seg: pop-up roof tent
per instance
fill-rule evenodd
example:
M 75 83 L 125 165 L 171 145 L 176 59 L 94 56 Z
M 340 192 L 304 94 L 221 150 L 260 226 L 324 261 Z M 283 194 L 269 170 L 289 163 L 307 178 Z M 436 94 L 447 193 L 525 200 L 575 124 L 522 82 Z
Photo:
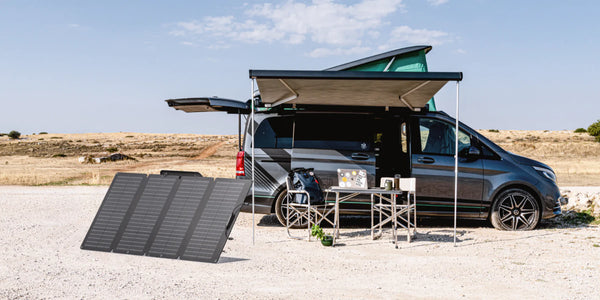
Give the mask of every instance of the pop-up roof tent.
M 326 69 L 326 71 L 365 71 L 388 72 L 428 72 L 426 57 L 426 54 L 433 48 L 430 46 L 413 46 L 394 50 L 365 58 Z M 432 97 L 428 104 L 429 111 L 435 111 L 436 109 L 434 98 Z
M 459 82 L 462 78 L 462 72 L 407 72 L 315 71 L 265 70 L 250 70 L 249 75 L 251 82 L 251 98 L 254 99 L 255 81 L 258 86 L 262 103 L 266 107 L 273 107 L 284 104 L 309 105 L 358 106 L 379 107 L 386 109 L 393 107 L 406 107 L 416 111 L 424 108 L 428 101 L 449 81 L 457 81 L 456 114 L 456 122 L 455 135 L 458 135 Z M 458 163 L 458 137 L 455 136 L 455 181 L 454 238 L 456 244 L 456 219 Z M 254 135 L 252 135 L 252 198 L 253 224 L 253 243 L 254 241 L 254 187 Z M 254 120 L 255 106 L 255 101 L 251 101 L 251 119 Z M 251 122 L 251 132 L 254 132 L 254 126 L 255 122 Z

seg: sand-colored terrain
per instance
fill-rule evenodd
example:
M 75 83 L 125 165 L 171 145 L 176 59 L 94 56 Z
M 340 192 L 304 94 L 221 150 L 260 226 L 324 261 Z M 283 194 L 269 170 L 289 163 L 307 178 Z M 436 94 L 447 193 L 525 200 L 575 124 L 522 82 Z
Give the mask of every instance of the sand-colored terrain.
M 158 173 L 162 170 L 199 171 L 205 176 L 218 177 L 233 177 L 238 143 L 237 136 L 224 136 L 185 134 L 100 133 L 90 133 L 88 134 L 49 134 L 24 136 L 19 140 L 10 140 L 6 137 L 0 137 L 0 185 L 109 185 L 116 172 Z M 77 161 L 79 157 L 87 155 L 95 157 L 106 156 L 114 152 L 123 153 L 136 159 L 96 164 L 82 164 Z
M 174 169 L 188 171 L 198 171 L 207 176 L 220 177 L 233 177 L 238 140 L 237 135 L 223 136 L 187 134 L 101 133 L 87 134 L 57 134 L 27 135 L 18 140 L 11 140 L 5 136 L 0 138 L 0 185 L 108 185 L 116 172 L 129 172 L 156 173 L 163 169 Z M 551 166 L 557 174 L 559 186 L 600 186 L 600 143 L 595 142 L 592 137 L 585 133 L 574 133 L 570 131 L 528 131 L 502 130 L 498 132 L 487 130 L 479 131 L 508 151 L 542 161 Z M 77 159 L 83 155 L 104 156 L 116 151 L 134 157 L 135 161 L 131 160 L 98 164 L 80 164 Z
M 452 222 L 421 221 L 416 240 L 408 244 L 401 234 L 400 249 L 394 249 L 389 231 L 380 240 L 371 240 L 367 226 L 369 219 L 343 218 L 340 245 L 334 248 L 323 247 L 319 243 L 288 239 L 284 230 L 273 217 L 257 215 L 256 242 L 252 244 L 252 219 L 250 214 L 240 214 L 218 264 L 183 261 L 83 250 L 79 248 L 107 189 L 103 186 L 39 187 L 5 186 L 0 188 L 0 250 L 0 299 L 37 299 L 41 298 L 80 299 L 86 298 L 119 299 L 308 299 L 316 298 L 393 299 L 409 297 L 413 299 L 533 299 L 600 299 L 600 227 L 583 225 L 565 226 L 560 222 L 544 221 L 538 230 L 520 232 L 497 231 L 484 222 L 459 222 L 457 247 L 452 247 Z

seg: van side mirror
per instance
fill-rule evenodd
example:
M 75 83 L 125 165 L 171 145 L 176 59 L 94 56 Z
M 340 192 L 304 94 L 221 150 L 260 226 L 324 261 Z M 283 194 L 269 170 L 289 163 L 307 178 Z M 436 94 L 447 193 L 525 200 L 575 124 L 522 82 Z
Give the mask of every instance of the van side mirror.
M 478 147 L 473 146 L 469 146 L 471 147 L 465 148 L 459 152 L 459 156 L 464 158 L 468 161 L 474 161 L 480 158 L 481 152 Z
M 470 146 L 468 150 L 468 157 L 479 157 L 481 154 L 481 150 L 480 152 L 479 148 L 472 146 Z

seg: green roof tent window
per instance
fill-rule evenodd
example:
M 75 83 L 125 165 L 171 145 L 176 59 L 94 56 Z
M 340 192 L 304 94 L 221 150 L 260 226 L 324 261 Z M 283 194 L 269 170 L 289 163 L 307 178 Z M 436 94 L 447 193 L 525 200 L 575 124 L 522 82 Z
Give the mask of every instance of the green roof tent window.
M 426 54 L 433 48 L 430 46 L 413 46 L 394 50 L 348 63 L 327 69 L 327 71 L 376 71 L 380 72 L 384 71 L 389 72 L 428 72 L 426 58 Z M 428 103 L 430 111 L 436 111 L 436 108 L 433 96 Z

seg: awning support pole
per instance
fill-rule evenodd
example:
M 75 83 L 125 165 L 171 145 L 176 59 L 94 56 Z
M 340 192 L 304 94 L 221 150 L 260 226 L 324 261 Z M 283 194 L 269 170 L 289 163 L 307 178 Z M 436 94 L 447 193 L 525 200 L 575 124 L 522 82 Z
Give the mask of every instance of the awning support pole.
M 456 88 L 456 117 L 455 140 L 455 167 L 454 174 L 455 172 L 454 185 L 454 247 L 456 247 L 456 238 L 457 216 L 457 203 L 458 181 L 458 143 L 459 121 L 459 81 L 457 81 Z
M 255 150 L 254 131 L 255 133 L 254 124 L 255 123 L 254 116 L 255 107 L 254 94 L 254 80 L 255 79 L 251 78 L 251 122 L 252 146 L 251 150 L 252 160 L 252 166 L 251 170 L 252 174 L 252 244 L 255 245 Z

